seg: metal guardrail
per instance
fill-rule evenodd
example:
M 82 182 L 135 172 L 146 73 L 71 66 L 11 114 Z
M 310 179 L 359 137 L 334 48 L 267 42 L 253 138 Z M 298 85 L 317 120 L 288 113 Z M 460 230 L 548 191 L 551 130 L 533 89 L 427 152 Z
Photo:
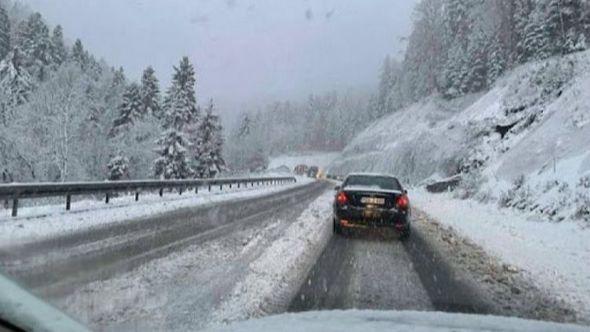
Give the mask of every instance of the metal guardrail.
M 219 186 L 222 191 L 224 185 L 230 188 L 235 184 L 237 188 L 258 185 L 263 185 L 293 183 L 297 180 L 293 177 L 259 177 L 257 178 L 229 178 L 207 179 L 183 180 L 150 180 L 128 181 L 82 182 L 48 183 L 0 184 L 0 201 L 5 200 L 12 200 L 12 217 L 17 216 L 18 206 L 18 199 L 65 196 L 66 198 L 66 210 L 70 210 L 71 204 L 71 197 L 74 195 L 105 194 L 105 203 L 109 203 L 110 196 L 115 193 L 126 192 L 135 192 L 135 200 L 139 201 L 139 193 L 145 191 L 153 191 L 158 190 L 161 197 L 165 189 L 178 189 L 180 194 L 186 191 L 193 190 L 198 193 L 199 188 L 206 187 L 210 192 L 212 186 Z

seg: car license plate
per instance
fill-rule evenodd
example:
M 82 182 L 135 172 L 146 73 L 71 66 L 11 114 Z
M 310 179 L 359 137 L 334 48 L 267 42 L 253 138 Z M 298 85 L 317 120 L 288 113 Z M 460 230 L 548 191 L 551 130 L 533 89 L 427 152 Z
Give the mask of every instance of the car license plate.
M 385 199 L 384 198 L 374 197 L 362 197 L 361 199 L 361 203 L 365 204 L 376 205 L 384 205 L 385 201 Z

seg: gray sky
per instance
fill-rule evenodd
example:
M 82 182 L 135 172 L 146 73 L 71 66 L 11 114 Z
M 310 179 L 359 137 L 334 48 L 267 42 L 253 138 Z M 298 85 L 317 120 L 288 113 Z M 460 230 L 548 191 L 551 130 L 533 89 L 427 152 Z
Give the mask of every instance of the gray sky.
M 79 37 L 92 53 L 116 66 L 123 66 L 129 78 L 137 80 L 145 66 L 153 65 L 162 84 L 168 85 L 173 67 L 183 55 L 188 55 L 195 65 L 197 72 L 197 94 L 200 102 L 212 97 L 228 112 L 246 103 L 279 99 L 298 99 L 310 93 L 351 88 L 367 88 L 375 86 L 378 66 L 386 54 L 399 55 L 404 46 L 398 40 L 409 33 L 412 8 L 418 0 L 22 0 L 41 13 L 52 24 L 61 23 L 64 27 L 66 37 L 71 40 Z

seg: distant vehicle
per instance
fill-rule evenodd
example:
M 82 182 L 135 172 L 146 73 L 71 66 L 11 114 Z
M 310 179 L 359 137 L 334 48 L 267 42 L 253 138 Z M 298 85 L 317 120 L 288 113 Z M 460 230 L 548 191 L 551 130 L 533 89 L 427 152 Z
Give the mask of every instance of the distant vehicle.
M 306 175 L 308 170 L 308 166 L 303 164 L 299 164 L 301 165 L 297 165 L 294 169 L 294 173 L 301 176 Z
M 411 209 L 407 191 L 403 189 L 398 179 L 390 175 L 382 174 L 357 173 L 348 175 L 341 186 L 335 188 L 337 192 L 333 206 L 333 232 L 340 235 L 345 228 L 376 228 L 383 227 L 395 229 L 400 235 L 401 240 L 407 239 L 410 235 L 411 231 L 410 221 L 411 217 Z
M 310 166 L 307 172 L 307 176 L 311 178 L 317 178 L 319 172 L 319 168 L 316 166 Z

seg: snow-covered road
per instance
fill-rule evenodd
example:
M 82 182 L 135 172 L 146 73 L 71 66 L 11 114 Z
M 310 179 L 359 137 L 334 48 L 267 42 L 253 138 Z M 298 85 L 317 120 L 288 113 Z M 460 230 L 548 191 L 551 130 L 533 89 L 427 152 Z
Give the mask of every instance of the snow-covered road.
M 3 249 L 2 267 L 40 295 L 48 297 L 67 312 L 96 328 L 117 330 L 145 323 L 149 329 L 193 329 L 213 318 L 212 312 L 242 279 L 246 277 L 253 263 L 266 252 L 266 248 L 284 235 L 294 233 L 287 239 L 294 240 L 298 234 L 288 231 L 298 216 L 327 188 L 326 183 L 314 182 L 301 186 L 267 191 L 265 195 L 188 208 L 180 209 L 146 218 L 115 224 L 86 232 L 69 234 L 59 239 L 54 238 Z M 296 253 L 291 246 L 286 246 L 290 254 Z M 307 254 L 311 251 L 303 248 L 301 253 Z M 307 234 L 298 241 L 307 241 Z M 310 257 L 310 266 L 316 258 Z M 296 229 L 305 229 L 301 224 Z M 307 271 L 301 273 L 303 278 Z
M 440 222 L 418 209 L 414 209 L 414 233 L 407 242 L 401 243 L 395 234 L 378 231 L 355 232 L 344 237 L 332 235 L 331 215 L 334 193 L 330 182 L 309 182 L 299 186 L 268 190 L 263 194 L 167 210 L 154 215 L 123 222 L 99 223 L 99 227 L 80 227 L 61 236 L 39 237 L 33 242 L 26 241 L 1 247 L 2 267 L 71 315 L 98 330 L 191 330 L 288 311 L 352 308 L 443 311 L 480 313 L 559 321 L 577 322 L 576 315 L 567 304 L 556 300 L 516 271 L 454 231 L 441 226 Z M 427 206 L 417 198 L 418 207 Z

